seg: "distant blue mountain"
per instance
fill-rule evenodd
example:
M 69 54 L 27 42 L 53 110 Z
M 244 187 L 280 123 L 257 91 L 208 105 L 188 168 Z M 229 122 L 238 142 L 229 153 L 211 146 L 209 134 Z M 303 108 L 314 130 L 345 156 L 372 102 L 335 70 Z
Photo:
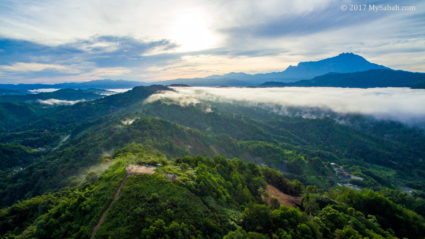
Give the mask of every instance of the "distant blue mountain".
M 267 82 L 260 85 L 263 87 L 282 87 L 289 86 L 312 87 L 336 87 L 359 88 L 388 87 L 400 87 L 425 88 L 425 73 L 416 73 L 404 71 L 398 71 L 383 69 L 379 69 L 377 70 L 370 70 L 361 72 L 349 73 L 330 73 L 316 77 L 310 80 L 303 80 L 291 83 L 277 82 Z
M 93 89 L 91 88 L 100 89 L 115 89 L 132 88 L 136 86 L 148 85 L 143 82 L 132 81 L 118 80 L 92 80 L 94 81 L 82 82 L 75 82 L 52 84 L 0 84 L 0 92 L 2 91 L 25 92 L 25 94 L 28 90 L 35 89 L 51 88 L 64 89 L 68 88 L 73 89 Z
M 104 97 L 104 93 L 108 91 L 96 89 L 62 89 L 52 92 L 46 92 L 34 94 L 24 94 L 20 95 L 14 94 L 8 94 L 0 95 L 0 102 L 27 103 L 33 103 L 39 100 L 44 100 L 51 99 L 72 101 L 79 100 L 92 100 Z
M 304 62 L 299 63 L 297 66 L 290 66 L 284 71 L 280 73 L 275 73 L 278 78 L 291 80 L 310 79 L 314 77 L 322 75 L 333 72 L 334 73 L 349 73 L 365 71 L 375 69 L 388 69 L 390 68 L 377 64 L 371 63 L 364 58 L 358 55 L 351 53 L 342 53 L 340 55 L 318 61 Z
M 162 84 L 184 84 L 194 86 L 255 86 L 263 83 L 267 81 L 288 82 L 292 82 L 311 79 L 318 76 L 333 72 L 334 73 L 350 73 L 370 70 L 375 69 L 389 69 L 387 67 L 369 62 L 364 58 L 358 55 L 351 53 L 343 53 L 337 56 L 317 61 L 302 62 L 295 66 L 290 66 L 285 70 L 281 72 L 276 72 L 252 75 L 243 73 L 231 73 L 223 75 L 215 75 L 202 78 L 179 79 L 159 82 Z

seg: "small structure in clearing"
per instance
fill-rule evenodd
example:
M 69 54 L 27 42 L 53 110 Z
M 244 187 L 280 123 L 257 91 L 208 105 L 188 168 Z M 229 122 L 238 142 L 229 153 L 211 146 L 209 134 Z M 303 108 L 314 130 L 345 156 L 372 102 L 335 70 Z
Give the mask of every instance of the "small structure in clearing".
M 141 174 L 151 174 L 155 173 L 155 171 L 156 167 L 150 167 L 135 165 L 127 165 L 126 170 L 128 175 Z
M 282 192 L 279 189 L 269 184 L 266 187 L 266 192 L 267 192 L 269 196 L 267 197 L 263 197 L 263 199 L 267 204 L 271 205 L 272 198 L 276 198 L 279 202 L 281 206 L 284 206 L 293 207 L 301 205 L 301 197 L 298 197 L 286 194 Z

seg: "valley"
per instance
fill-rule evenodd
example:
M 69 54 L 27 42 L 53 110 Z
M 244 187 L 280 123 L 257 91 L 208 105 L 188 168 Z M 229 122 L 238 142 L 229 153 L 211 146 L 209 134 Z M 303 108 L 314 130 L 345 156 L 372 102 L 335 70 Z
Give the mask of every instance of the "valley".
M 163 98 L 164 92 L 176 93 L 178 89 L 161 86 L 135 87 L 127 92 L 68 106 L 59 106 L 47 109 L 36 107 L 37 120 L 16 126 L 0 134 L 3 162 L 13 162 L 4 157 L 23 159 L 2 166 L 0 228 L 6 238 L 22 237 L 59 238 L 103 238 L 107 235 L 116 238 L 134 238 L 139 231 L 143 238 L 170 237 L 230 237 L 234 235 L 271 236 L 279 232 L 297 237 L 311 235 L 315 238 L 332 238 L 334 234 L 347 233 L 369 236 L 421 238 L 414 236 L 422 234 L 425 211 L 423 164 L 425 135 L 421 129 L 393 121 L 385 121 L 358 114 L 343 114 L 317 109 L 309 112 L 310 117 L 303 117 L 303 108 L 287 108 L 291 113 L 282 114 L 267 107 L 207 98 Z M 266 215 L 264 220 L 280 220 L 276 215 L 289 213 L 299 220 L 289 228 L 280 222 L 276 225 L 251 219 L 259 214 Z M 330 227 L 328 215 L 335 213 L 357 220 L 363 226 L 350 226 L 344 223 Z M 392 214 L 402 215 L 402 222 L 386 221 L 388 217 L 373 209 L 378 205 L 394 208 Z M 366 217 L 374 216 L 379 224 L 368 222 Z M 318 224 L 312 219 L 315 214 L 323 221 Z M 403 226 L 395 231 L 392 222 Z M 200 220 L 200 213 L 207 216 Z M 401 192 L 408 187 L 409 193 Z

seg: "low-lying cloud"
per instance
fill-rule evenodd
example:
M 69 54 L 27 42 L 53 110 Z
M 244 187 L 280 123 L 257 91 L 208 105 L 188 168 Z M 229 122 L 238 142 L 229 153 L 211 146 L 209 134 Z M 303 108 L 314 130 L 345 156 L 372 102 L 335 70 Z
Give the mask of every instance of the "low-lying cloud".
M 52 99 L 54 98 L 50 99 L 42 100 L 41 99 L 37 100 L 38 103 L 52 106 L 55 105 L 72 105 L 80 102 L 85 100 L 73 100 L 75 101 L 68 100 Z
M 32 94 L 45 93 L 55 92 L 56 91 L 60 89 L 57 88 L 42 88 L 38 89 L 32 89 L 27 91 Z
M 191 104 L 206 103 L 210 102 L 237 103 L 271 109 L 275 112 L 285 114 L 288 107 L 315 108 L 333 111 L 337 113 L 349 114 L 353 113 L 358 114 L 370 115 L 380 119 L 386 119 L 399 121 L 407 123 L 425 122 L 425 90 L 421 90 L 406 88 L 375 88 L 365 89 L 343 88 L 307 87 L 263 88 L 223 88 L 201 87 L 174 87 L 174 91 L 167 91 L 156 94 L 147 99 L 148 102 L 164 99 L 186 106 Z
M 122 89 L 108 89 L 104 92 L 101 93 L 101 95 L 109 96 L 112 95 L 120 93 L 123 93 L 128 91 L 132 89 L 130 88 L 126 88 Z

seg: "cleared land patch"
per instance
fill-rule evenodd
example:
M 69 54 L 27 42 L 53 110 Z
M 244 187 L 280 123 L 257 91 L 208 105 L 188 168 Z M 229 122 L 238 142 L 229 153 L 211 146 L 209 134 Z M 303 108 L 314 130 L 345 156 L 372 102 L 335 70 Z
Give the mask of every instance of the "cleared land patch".
M 151 167 L 135 165 L 127 165 L 126 170 L 128 175 L 141 174 L 151 174 L 155 173 L 155 171 L 156 167 Z
M 290 195 L 284 193 L 275 187 L 269 184 L 266 187 L 266 192 L 267 192 L 269 196 L 266 198 L 264 198 L 267 204 L 271 205 L 271 202 L 272 198 L 276 198 L 279 202 L 281 206 L 296 207 L 294 206 L 301 205 L 301 197 L 297 197 Z

